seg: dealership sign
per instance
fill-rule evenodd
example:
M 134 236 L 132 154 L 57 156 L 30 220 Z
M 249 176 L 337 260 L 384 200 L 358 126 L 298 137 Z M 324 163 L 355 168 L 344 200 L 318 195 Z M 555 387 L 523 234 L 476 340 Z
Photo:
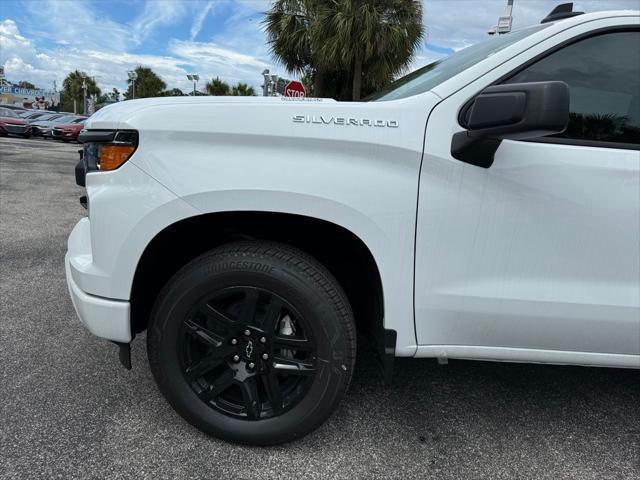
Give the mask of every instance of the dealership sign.
M 35 108 L 44 109 L 57 106 L 60 101 L 60 93 L 55 91 L 40 89 L 29 89 L 23 88 L 13 85 L 0 85 L 0 104 L 10 104 L 22 106 L 29 108 Z

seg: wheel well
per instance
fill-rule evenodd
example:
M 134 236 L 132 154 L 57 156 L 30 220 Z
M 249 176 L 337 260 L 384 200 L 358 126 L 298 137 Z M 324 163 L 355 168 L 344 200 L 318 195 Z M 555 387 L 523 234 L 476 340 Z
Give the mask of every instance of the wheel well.
M 201 254 L 217 246 L 236 240 L 267 240 L 283 242 L 309 253 L 331 271 L 345 291 L 353 310 L 358 331 L 375 342 L 384 337 L 382 284 L 378 268 L 371 252 L 358 237 L 346 229 L 335 224 L 314 218 L 297 215 L 266 212 L 226 212 L 207 214 L 182 220 L 161 231 L 147 246 L 137 266 L 131 293 L 131 326 L 133 335 L 146 329 L 153 304 L 163 286 L 184 265 Z

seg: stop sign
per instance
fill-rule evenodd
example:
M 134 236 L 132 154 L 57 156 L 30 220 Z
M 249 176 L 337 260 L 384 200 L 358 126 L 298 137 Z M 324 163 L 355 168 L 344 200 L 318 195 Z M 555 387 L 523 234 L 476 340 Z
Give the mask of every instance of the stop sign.
M 294 80 L 289 82 L 285 87 L 284 92 L 284 96 L 289 97 L 305 97 L 305 89 L 302 83 Z

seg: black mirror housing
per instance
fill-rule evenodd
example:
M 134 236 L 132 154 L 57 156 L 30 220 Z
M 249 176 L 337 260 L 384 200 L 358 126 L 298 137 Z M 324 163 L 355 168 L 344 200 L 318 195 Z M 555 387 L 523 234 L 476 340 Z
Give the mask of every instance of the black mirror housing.
M 567 128 L 569 117 L 569 86 L 564 82 L 556 81 L 498 85 L 488 87 L 478 94 L 466 111 L 464 124 L 469 130 L 454 134 L 452 142 L 451 153 L 454 158 L 485 168 L 491 166 L 495 152 L 503 139 L 520 140 L 561 133 Z
M 471 137 L 488 137 L 504 139 L 523 139 L 561 133 L 566 129 L 569 119 L 569 87 L 565 82 L 557 81 L 499 85 L 488 87 L 478 95 L 470 108 L 467 126 Z

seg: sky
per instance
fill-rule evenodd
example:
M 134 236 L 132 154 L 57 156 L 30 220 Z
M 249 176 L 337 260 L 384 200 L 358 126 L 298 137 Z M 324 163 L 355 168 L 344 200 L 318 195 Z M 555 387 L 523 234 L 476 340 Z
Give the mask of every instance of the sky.
M 50 88 L 55 80 L 59 88 L 66 74 L 77 69 L 94 76 L 102 91 L 110 91 L 114 86 L 121 91 L 126 89 L 127 71 L 140 65 L 152 68 L 167 83 L 167 87 L 190 91 L 193 87 L 185 74 L 198 73 L 201 77 L 199 88 L 203 89 L 206 80 L 218 76 L 229 83 L 246 82 L 258 90 L 262 82 L 261 71 L 266 68 L 284 77 L 291 78 L 270 54 L 261 22 L 271 3 L 265 0 L 0 0 L 0 64 L 4 65 L 6 78 L 14 83 L 25 79 L 40 88 Z M 507 0 L 423 0 L 423 19 L 426 35 L 409 68 L 413 70 L 441 57 L 487 38 L 487 31 L 504 12 Z M 562 0 L 514 0 L 513 29 L 537 23 Z M 574 0 L 574 10 L 589 12 L 618 9 L 640 9 L 640 0 Z

